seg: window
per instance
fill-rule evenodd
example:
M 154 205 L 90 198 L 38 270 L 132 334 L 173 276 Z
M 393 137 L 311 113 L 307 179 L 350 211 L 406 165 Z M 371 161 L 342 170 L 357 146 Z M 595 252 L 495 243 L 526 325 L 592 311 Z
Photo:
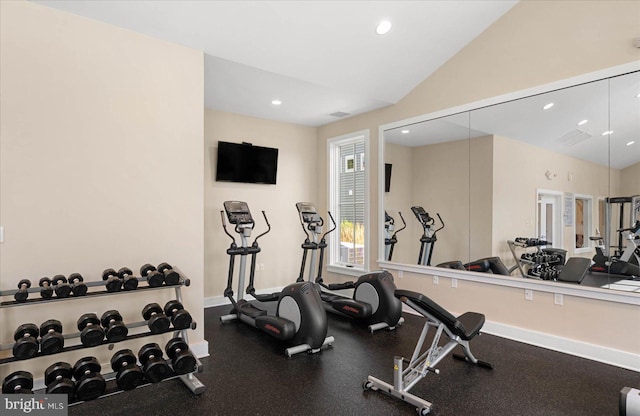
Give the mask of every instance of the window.
M 345 165 L 344 173 L 348 173 L 356 171 L 355 170 L 355 162 L 354 155 L 348 155 L 344 157 L 344 167 Z
M 574 223 L 575 243 L 575 248 L 574 252 L 587 252 L 590 248 L 590 237 L 593 236 L 592 229 L 592 215 L 593 199 L 591 196 L 575 195 Z
M 329 208 L 335 219 L 337 226 L 337 230 L 329 235 L 329 266 L 332 271 L 350 274 L 359 274 L 368 268 L 368 232 L 367 228 L 368 220 L 368 180 L 365 170 L 365 159 L 368 152 L 369 131 L 364 131 L 331 139 L 328 143 L 329 179 Z

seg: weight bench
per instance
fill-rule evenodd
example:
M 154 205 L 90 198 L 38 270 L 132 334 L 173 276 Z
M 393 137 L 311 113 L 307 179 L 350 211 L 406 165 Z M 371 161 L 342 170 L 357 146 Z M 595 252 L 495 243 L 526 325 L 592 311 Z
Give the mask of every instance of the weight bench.
M 494 368 L 491 364 L 476 359 L 470 351 L 469 341 L 479 334 L 485 320 L 485 315 L 474 312 L 467 312 L 457 317 L 454 316 L 428 297 L 416 292 L 397 289 L 395 294 L 401 301 L 425 317 L 426 321 L 410 361 L 398 356 L 394 356 L 394 381 L 392 385 L 369 375 L 363 384 L 364 389 L 378 390 L 416 406 L 419 415 L 426 415 L 431 411 L 432 403 L 410 393 L 408 391 L 430 372 L 440 373 L 435 367 L 443 358 L 459 345 L 463 348 L 464 355 L 452 354 L 455 358 L 490 369 Z M 431 326 L 437 329 L 430 347 L 426 351 L 422 352 L 424 342 Z M 440 339 L 443 334 L 449 339 L 447 343 L 439 347 Z M 403 369 L 405 362 L 407 366 Z

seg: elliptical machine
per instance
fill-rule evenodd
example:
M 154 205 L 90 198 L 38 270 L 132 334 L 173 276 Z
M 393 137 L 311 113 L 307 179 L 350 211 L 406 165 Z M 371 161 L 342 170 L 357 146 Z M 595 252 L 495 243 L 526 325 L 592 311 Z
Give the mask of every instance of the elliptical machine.
M 330 212 L 328 214 L 332 222 L 332 228 L 323 234 L 324 220 L 318 213 L 314 204 L 306 202 L 300 202 L 296 204 L 298 211 L 301 225 L 306 235 L 306 239 L 302 245 L 303 253 L 299 277 L 296 282 L 304 282 L 307 255 L 311 250 L 311 257 L 308 274 L 308 283 L 312 282 L 316 261 L 316 255 L 319 250 L 318 272 L 314 282 L 319 286 L 318 291 L 327 311 L 342 315 L 368 324 L 368 328 L 371 333 L 377 330 L 385 328 L 392 330 L 404 321 L 401 315 L 402 309 L 402 302 L 393 295 L 396 288 L 391 274 L 385 271 L 373 272 L 360 276 L 355 283 L 351 281 L 342 283 L 330 284 L 325 284 L 322 277 L 322 271 L 324 251 L 327 246 L 326 236 L 336 229 L 336 224 Z M 354 289 L 353 298 L 323 291 L 323 288 L 331 291 L 335 290 Z
M 439 228 L 435 229 L 435 219 L 428 214 L 421 205 L 410 208 L 423 228 L 423 234 L 420 239 L 421 245 L 418 260 L 418 265 L 431 266 L 431 260 L 435 243 L 437 240 L 437 232 L 443 229 L 445 225 L 439 213 L 436 214 L 440 221 L 441 225 Z
M 397 243 L 397 234 L 406 228 L 406 223 L 400 211 L 398 213 L 403 223 L 403 227 L 395 231 L 395 220 L 385 210 L 385 222 L 384 226 L 385 232 L 385 258 L 387 261 L 391 261 L 395 244 Z
M 640 277 L 640 195 L 629 197 L 605 198 L 605 225 L 604 236 L 590 237 L 591 241 L 599 241 L 603 243 L 602 247 L 596 247 L 596 254 L 593 258 L 594 263 L 591 267 L 591 271 L 636 277 Z M 612 210 L 614 204 L 619 205 L 619 227 L 616 231 L 618 235 L 617 246 L 612 246 L 609 241 Z M 625 204 L 629 204 L 628 222 L 630 226 L 625 228 Z M 611 255 L 611 248 L 615 248 L 614 253 Z
M 255 293 L 254 283 L 256 256 L 261 251 L 257 240 L 271 230 L 266 214 L 262 211 L 268 229 L 256 237 L 250 247 L 247 243 L 255 224 L 246 201 L 226 201 L 221 215 L 224 232 L 231 238 L 232 242 L 227 252 L 230 257 L 227 289 L 223 293 L 230 300 L 233 306 L 231 313 L 220 317 L 221 322 L 225 323 L 235 320 L 239 320 L 263 331 L 281 341 L 285 341 L 291 346 L 284 351 L 288 357 L 301 352 L 316 353 L 324 346 L 332 345 L 334 337 L 326 337 L 328 325 L 326 313 L 319 295 L 311 283 L 296 283 L 286 286 L 281 292 L 263 295 Z M 251 255 L 250 280 L 246 292 L 262 303 L 277 301 L 276 315 L 269 315 L 266 310 L 261 309 L 243 299 L 243 289 L 246 270 L 246 259 Z M 240 256 L 238 291 L 238 301 L 234 297 L 232 288 L 235 256 Z M 235 225 L 235 232 L 240 235 L 241 245 L 237 245 L 234 237 L 228 232 L 225 219 L 225 212 L 230 224 Z

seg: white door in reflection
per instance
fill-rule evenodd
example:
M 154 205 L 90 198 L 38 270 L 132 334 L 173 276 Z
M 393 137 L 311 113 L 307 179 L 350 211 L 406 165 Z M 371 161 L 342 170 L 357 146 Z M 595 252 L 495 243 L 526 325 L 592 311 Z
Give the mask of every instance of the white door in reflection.
M 547 191 L 537 190 L 537 232 L 536 237 L 552 242 L 551 246 L 558 247 L 562 247 L 560 226 L 561 228 L 561 200 L 562 194 L 551 191 Z

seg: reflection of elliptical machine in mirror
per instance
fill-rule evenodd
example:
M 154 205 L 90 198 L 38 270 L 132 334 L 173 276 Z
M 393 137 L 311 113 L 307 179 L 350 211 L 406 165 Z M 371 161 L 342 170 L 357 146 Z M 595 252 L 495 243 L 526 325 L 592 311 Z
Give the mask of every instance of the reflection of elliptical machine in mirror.
M 437 232 L 443 229 L 445 225 L 439 213 L 436 214 L 442 224 L 439 228 L 435 228 L 435 219 L 428 214 L 421 205 L 410 208 L 423 228 L 423 234 L 420 239 L 421 245 L 418 260 L 418 264 L 427 266 L 431 265 L 431 260 L 435 243 L 437 240 Z
M 385 210 L 385 222 L 384 226 L 385 232 L 385 261 L 391 261 L 395 244 L 397 243 L 397 234 L 406 228 L 406 223 L 400 211 L 398 213 L 403 223 L 403 227 L 395 231 L 395 220 Z
M 604 236 L 590 237 L 591 240 L 601 242 L 601 246 L 596 247 L 596 254 L 593 259 L 594 263 L 591 267 L 591 271 L 596 272 L 608 273 L 636 277 L 640 277 L 640 195 L 629 197 L 606 198 L 605 202 L 605 231 Z M 619 227 L 616 231 L 618 235 L 618 246 L 612 246 L 606 237 L 610 235 L 609 226 L 611 223 L 611 206 L 614 204 L 619 204 Z M 629 220 L 630 227 L 624 227 L 625 219 L 625 205 L 630 203 Z M 611 248 L 615 248 L 614 253 L 611 255 Z

